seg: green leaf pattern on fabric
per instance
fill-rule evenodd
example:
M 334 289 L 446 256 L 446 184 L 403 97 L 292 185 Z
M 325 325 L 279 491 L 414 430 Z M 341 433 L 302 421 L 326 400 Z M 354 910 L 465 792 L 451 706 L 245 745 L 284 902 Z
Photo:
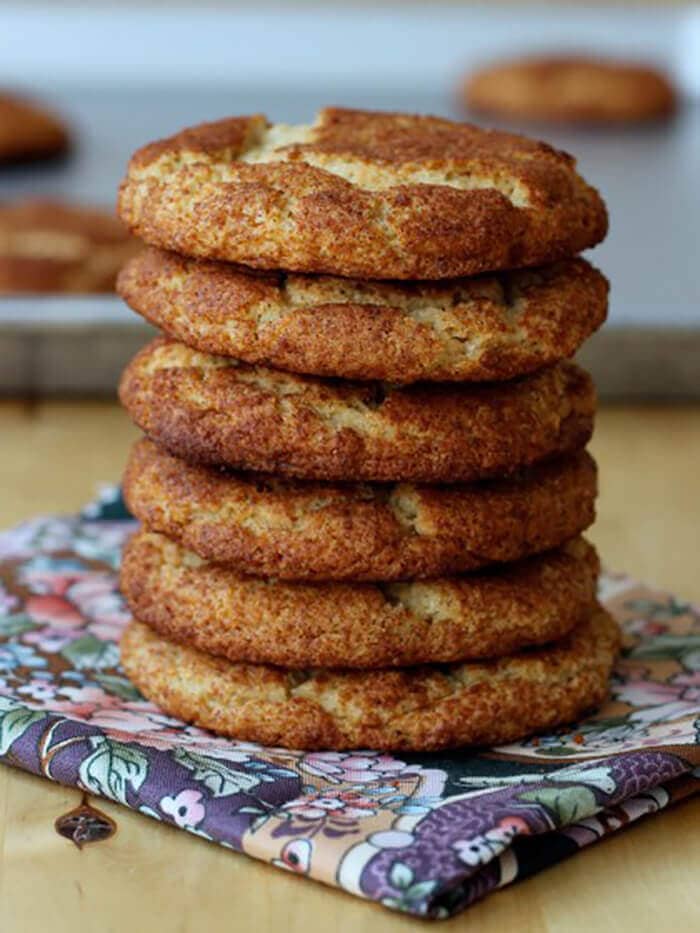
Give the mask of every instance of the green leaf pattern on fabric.
M 174 752 L 174 758 L 178 763 L 192 772 L 195 780 L 202 783 L 211 793 L 215 797 L 223 797 L 243 793 L 248 793 L 262 782 L 256 774 L 247 773 L 228 767 L 224 761 L 188 751 L 182 748 L 177 748 Z
M 94 669 L 105 669 L 115 667 L 119 661 L 119 652 L 117 646 L 110 642 L 103 642 L 92 634 L 88 634 L 71 642 L 61 653 L 77 670 Z
M 591 789 L 582 785 L 558 788 L 554 787 L 547 787 L 525 792 L 519 795 L 519 799 L 540 804 L 546 807 L 553 814 L 555 825 L 560 826 L 594 815 L 600 808 Z
M 29 616 L 25 614 L 15 614 L 17 615 L 0 616 L 0 638 L 11 638 L 9 637 L 20 635 L 37 628 L 37 623 L 31 620 Z
M 93 751 L 80 765 L 79 776 L 82 785 L 85 789 L 104 796 L 127 805 L 127 794 L 129 787 L 138 792 L 148 774 L 148 757 L 133 745 L 129 745 L 101 736 L 92 736 L 90 741 Z
M 18 704 L 4 697 L 0 697 L 0 756 L 7 754 L 12 744 L 24 734 L 32 725 L 41 720 L 47 718 L 47 713 L 40 711 L 28 709 L 23 704 Z

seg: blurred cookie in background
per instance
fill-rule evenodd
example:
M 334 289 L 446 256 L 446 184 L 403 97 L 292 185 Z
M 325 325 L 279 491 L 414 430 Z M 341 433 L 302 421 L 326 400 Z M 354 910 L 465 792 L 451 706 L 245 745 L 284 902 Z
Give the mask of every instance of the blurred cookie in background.
M 676 110 L 678 99 L 677 92 L 669 78 L 657 68 L 638 63 L 579 56 L 552 55 L 499 62 L 484 68 L 469 76 L 462 88 L 463 99 L 472 110 L 498 117 L 544 122 L 594 124 L 623 124 L 644 122 L 668 117 Z
M 114 291 L 117 272 L 122 264 L 139 250 L 139 245 L 115 216 L 107 210 L 47 199 L 25 199 L 0 205 L 0 294 L 27 293 L 89 293 Z
M 14 93 L 0 91 L 0 164 L 27 161 L 56 157 L 66 152 L 70 145 L 70 133 L 59 117 L 35 102 Z

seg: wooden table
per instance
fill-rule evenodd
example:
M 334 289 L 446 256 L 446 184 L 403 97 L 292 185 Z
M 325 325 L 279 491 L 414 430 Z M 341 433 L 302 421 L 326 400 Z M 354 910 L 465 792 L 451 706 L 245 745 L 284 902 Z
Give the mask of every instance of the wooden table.
M 97 805 L 119 823 L 115 838 L 80 851 L 53 831 L 53 820 L 79 803 L 79 793 L 6 768 L 0 768 L 0 929 L 5 933 L 68 933 L 233 931 L 284 929 L 286 933 L 396 931 L 418 928 L 417 922 L 242 857 L 100 800 Z M 529 880 L 497 894 L 438 928 L 527 933 L 575 933 L 599 929 L 643 933 L 700 929 L 697 886 L 700 875 L 700 800 L 694 800 L 647 820 Z M 593 447 L 601 468 L 600 518 L 591 535 L 609 565 L 670 588 L 680 596 L 700 600 L 698 505 L 700 498 L 700 408 L 615 408 L 601 411 Z M 0 403 L 0 527 L 39 512 L 72 510 L 90 497 L 97 481 L 118 479 L 134 431 L 114 404 L 96 402 Z

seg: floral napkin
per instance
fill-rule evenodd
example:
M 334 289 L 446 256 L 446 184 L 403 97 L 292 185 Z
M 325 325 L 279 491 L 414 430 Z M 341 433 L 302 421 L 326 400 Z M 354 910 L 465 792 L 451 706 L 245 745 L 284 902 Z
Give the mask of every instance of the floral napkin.
M 696 792 L 700 786 L 700 614 L 691 606 L 618 575 L 606 575 L 601 582 L 601 598 L 625 627 L 626 651 L 616 670 L 610 700 L 598 714 L 572 727 L 518 743 L 486 750 L 395 756 L 376 752 L 301 752 L 224 740 L 163 714 L 141 697 L 119 668 L 118 641 L 129 616 L 118 593 L 116 572 L 122 545 L 135 526 L 114 488 L 79 516 L 36 518 L 0 536 L 0 758 L 6 763 L 107 798 L 212 841 L 402 911 L 429 918 L 448 917 L 493 890 L 528 876 L 641 817 Z

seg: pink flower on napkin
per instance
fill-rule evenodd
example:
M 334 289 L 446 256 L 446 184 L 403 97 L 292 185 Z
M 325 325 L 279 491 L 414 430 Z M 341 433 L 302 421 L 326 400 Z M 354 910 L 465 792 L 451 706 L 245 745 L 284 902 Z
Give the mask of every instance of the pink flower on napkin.
M 185 790 L 174 796 L 166 796 L 161 799 L 159 805 L 162 811 L 171 817 L 179 827 L 195 828 L 205 817 L 205 808 L 201 803 L 202 795 L 199 791 Z
M 322 777 L 332 783 L 345 783 L 358 784 L 402 778 L 417 774 L 421 770 L 419 766 L 411 766 L 386 754 L 346 754 L 339 752 L 312 752 L 305 755 L 299 766 L 305 772 Z
M 295 799 L 283 805 L 282 810 L 306 820 L 317 820 L 332 815 L 334 819 L 356 820 L 375 815 L 375 801 L 355 792 L 343 791 L 334 795 L 312 794 L 307 794 L 302 798 Z

